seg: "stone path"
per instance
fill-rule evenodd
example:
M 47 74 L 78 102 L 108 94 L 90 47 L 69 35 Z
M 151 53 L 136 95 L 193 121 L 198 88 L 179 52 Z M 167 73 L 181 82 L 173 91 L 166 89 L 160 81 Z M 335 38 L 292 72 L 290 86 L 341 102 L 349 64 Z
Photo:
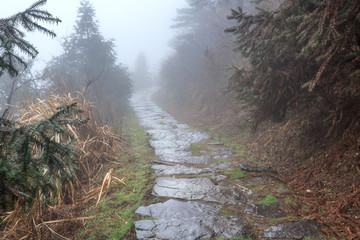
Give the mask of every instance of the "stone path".
M 159 177 L 156 181 L 152 194 L 162 198 L 165 202 L 140 207 L 135 213 L 152 220 L 142 220 L 135 223 L 137 239 L 231 239 L 235 238 L 252 239 L 280 238 L 299 239 L 317 234 L 319 227 L 317 223 L 309 221 L 301 221 L 270 226 L 264 224 L 264 219 L 287 217 L 285 213 L 279 210 L 279 204 L 257 204 L 256 199 L 257 193 L 242 186 L 247 185 L 259 185 L 274 179 L 263 177 L 256 177 L 237 180 L 231 180 L 224 174 L 224 170 L 231 168 L 237 168 L 254 172 L 261 171 L 275 173 L 270 169 L 257 168 L 253 169 L 245 164 L 238 166 L 232 160 L 241 158 L 241 155 L 236 155 L 232 149 L 217 142 L 211 142 L 209 135 L 192 130 L 187 125 L 179 123 L 151 101 L 151 96 L 156 89 L 152 89 L 135 94 L 130 102 L 139 119 L 140 123 L 151 137 L 150 143 L 159 159 L 152 167 Z M 201 150 L 199 155 L 194 157 L 189 149 L 192 143 L 208 142 L 206 150 Z M 223 209 L 235 209 L 233 213 Z

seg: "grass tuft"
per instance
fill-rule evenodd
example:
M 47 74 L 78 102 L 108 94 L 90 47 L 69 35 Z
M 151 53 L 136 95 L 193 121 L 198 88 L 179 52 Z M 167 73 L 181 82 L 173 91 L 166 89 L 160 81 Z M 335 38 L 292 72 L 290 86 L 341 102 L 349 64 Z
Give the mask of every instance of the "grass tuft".
M 269 194 L 264 197 L 265 198 L 261 200 L 257 203 L 262 204 L 274 204 L 279 202 L 277 198 L 270 194 Z
M 234 168 L 232 169 L 230 169 L 224 170 L 224 175 L 231 177 L 229 178 L 232 179 L 239 179 L 245 177 L 245 172 L 241 171 L 240 169 Z

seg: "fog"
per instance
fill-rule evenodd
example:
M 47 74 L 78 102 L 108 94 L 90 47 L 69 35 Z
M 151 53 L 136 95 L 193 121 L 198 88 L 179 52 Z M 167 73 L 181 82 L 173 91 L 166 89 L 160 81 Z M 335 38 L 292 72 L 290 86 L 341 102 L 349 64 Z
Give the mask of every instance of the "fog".
M 104 1 L 100 0 L 90 0 L 96 11 L 96 16 L 101 32 L 106 39 L 115 39 L 118 62 L 122 63 L 132 69 L 135 60 L 139 52 L 144 52 L 147 57 L 151 71 L 158 71 L 160 60 L 171 51 L 168 45 L 169 41 L 175 32 L 170 27 L 172 21 L 176 16 L 176 9 L 186 6 L 185 0 L 111 0 Z M 42 69 L 47 61 L 61 53 L 61 38 L 71 34 L 74 26 L 77 14 L 77 10 L 80 5 L 80 0 L 48 0 L 44 8 L 55 16 L 60 18 L 63 22 L 58 25 L 46 26 L 57 34 L 57 38 L 53 39 L 40 33 L 26 33 L 28 40 L 35 45 L 39 52 L 35 66 L 37 70 Z M 5 18 L 25 9 L 35 2 L 35 0 L 13 0 L 5 2 L 0 9 L 0 18 Z
M 265 0 L 3 0 L 0 11 L 0 239 L 74 239 L 142 239 L 151 236 L 157 239 L 241 238 L 283 236 L 293 239 L 304 239 L 310 237 L 352 239 L 359 237 L 360 176 L 359 172 L 360 140 L 360 0 L 319 0 L 313 1 Z M 274 216 L 273 210 L 282 215 L 290 214 L 297 217 L 276 225 L 262 219 Z M 249 211 L 225 217 L 219 209 L 235 210 L 238 204 L 243 204 Z M 256 211 L 255 201 L 261 206 L 276 203 L 280 208 L 264 208 L 261 214 Z M 256 175 L 278 174 L 278 178 L 256 181 Z M 251 182 L 250 191 L 238 183 Z M 163 198 L 180 200 L 161 203 Z M 147 217 L 159 219 L 149 223 Z M 201 173 L 202 178 L 193 178 Z M 261 224 L 261 229 L 252 227 Z

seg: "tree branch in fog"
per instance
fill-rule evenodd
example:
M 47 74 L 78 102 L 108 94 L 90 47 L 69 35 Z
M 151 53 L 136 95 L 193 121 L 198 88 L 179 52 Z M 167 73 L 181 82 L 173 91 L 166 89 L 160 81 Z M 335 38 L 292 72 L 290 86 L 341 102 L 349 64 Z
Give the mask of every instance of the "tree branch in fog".
M 41 0 L 36 2 L 27 9 L 8 18 L 0 19 L 0 76 L 5 72 L 13 77 L 19 75 L 19 69 L 26 68 L 27 64 L 25 58 L 17 53 L 18 49 L 27 56 L 34 59 L 38 53 L 35 47 L 25 39 L 25 32 L 18 27 L 24 27 L 25 31 L 32 32 L 36 30 L 52 37 L 57 36 L 54 32 L 41 25 L 40 22 L 51 23 L 57 24 L 62 21 L 46 11 L 39 8 L 46 4 L 47 0 Z

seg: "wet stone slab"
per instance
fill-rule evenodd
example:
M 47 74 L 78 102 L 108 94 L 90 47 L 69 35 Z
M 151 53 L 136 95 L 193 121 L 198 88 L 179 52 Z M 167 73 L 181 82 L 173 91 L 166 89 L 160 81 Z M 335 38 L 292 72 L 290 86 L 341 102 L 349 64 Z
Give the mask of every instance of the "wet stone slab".
M 140 207 L 135 213 L 148 217 L 159 218 L 156 220 L 146 220 L 135 222 L 135 227 L 138 240 L 139 239 L 204 239 L 213 237 L 234 238 L 247 238 L 252 236 L 251 232 L 245 223 L 240 219 L 234 216 L 228 217 L 217 216 L 221 207 L 221 206 L 214 204 L 194 202 L 192 201 L 180 201 L 171 199 L 163 203 L 159 203 L 144 207 Z
M 161 154 L 160 151 L 155 150 L 155 154 L 156 153 L 160 154 L 158 156 L 164 161 L 172 163 L 177 163 L 196 164 L 208 164 L 212 162 L 212 158 L 209 156 L 191 156 L 190 153 L 181 153 L 180 151 L 178 155 L 169 154 L 169 152 L 161 151 Z
M 279 218 L 286 217 L 286 214 L 280 210 L 279 209 L 279 204 L 250 204 L 252 205 L 248 205 L 245 210 L 246 213 L 250 213 L 261 217 L 270 218 Z
M 267 238 L 285 238 L 298 239 L 302 239 L 306 237 L 311 237 L 316 235 L 319 231 L 320 230 L 320 226 L 317 222 L 313 221 L 299 221 L 301 222 L 286 223 L 273 226 L 269 228 L 264 231 L 264 237 Z
M 216 185 L 208 178 L 179 179 L 173 178 L 169 178 L 161 177 L 156 180 L 156 184 L 153 189 L 153 195 L 163 197 L 175 198 L 187 200 L 202 200 L 211 202 L 215 202 L 223 204 L 245 204 L 247 201 L 247 195 L 244 191 L 239 188 L 235 187 L 228 187 Z
M 199 168 L 189 167 L 182 165 L 166 166 L 168 165 L 154 165 L 151 167 L 154 171 L 155 169 L 155 174 L 160 176 L 173 175 L 192 175 L 208 173 L 212 173 L 213 171 L 212 169 L 208 168 Z
M 243 221 L 235 217 L 212 216 L 204 219 L 200 218 L 176 219 L 145 220 L 136 222 L 135 223 L 136 234 L 138 239 L 159 239 L 182 240 L 207 239 L 215 237 L 218 238 L 250 238 L 252 234 L 248 227 L 244 223 Z
M 146 217 L 149 217 L 165 219 L 170 219 L 193 218 L 195 217 L 200 218 L 206 218 L 210 216 L 216 216 L 221 208 L 221 206 L 214 204 L 201 203 L 192 201 L 182 201 L 171 199 L 163 203 L 151 204 L 153 205 L 139 207 L 135 213 Z

